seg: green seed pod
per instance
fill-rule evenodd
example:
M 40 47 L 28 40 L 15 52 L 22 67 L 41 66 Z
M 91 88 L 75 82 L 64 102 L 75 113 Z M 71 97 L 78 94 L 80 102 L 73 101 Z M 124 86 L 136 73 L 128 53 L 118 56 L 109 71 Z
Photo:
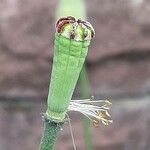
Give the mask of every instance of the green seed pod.
M 71 100 L 74 89 L 87 54 L 88 50 L 88 46 L 90 45 L 90 42 L 94 34 L 94 31 L 91 25 L 87 22 L 78 19 L 78 20 L 72 17 L 66 17 L 68 18 L 63 18 L 59 19 L 56 25 L 55 43 L 54 48 L 54 54 L 52 71 L 48 99 L 48 108 L 46 114 L 47 118 L 48 118 L 56 122 L 60 122 L 64 120 L 67 109 L 69 105 L 70 100 Z

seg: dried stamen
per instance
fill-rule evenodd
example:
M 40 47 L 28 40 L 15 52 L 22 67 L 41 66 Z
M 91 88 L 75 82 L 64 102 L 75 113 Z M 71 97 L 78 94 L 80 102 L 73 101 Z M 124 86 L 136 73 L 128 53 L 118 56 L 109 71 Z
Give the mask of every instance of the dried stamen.
M 73 111 L 77 111 L 83 114 L 89 118 L 93 123 L 94 126 L 97 127 L 98 127 L 100 122 L 101 122 L 105 125 L 110 125 L 108 124 L 113 122 L 112 121 L 110 114 L 108 113 L 109 107 L 109 106 L 111 103 L 107 100 L 93 100 L 93 96 L 92 99 L 76 100 L 72 100 L 70 103 L 68 110 L 71 111 L 69 110 Z M 102 106 L 99 106 L 100 105 Z

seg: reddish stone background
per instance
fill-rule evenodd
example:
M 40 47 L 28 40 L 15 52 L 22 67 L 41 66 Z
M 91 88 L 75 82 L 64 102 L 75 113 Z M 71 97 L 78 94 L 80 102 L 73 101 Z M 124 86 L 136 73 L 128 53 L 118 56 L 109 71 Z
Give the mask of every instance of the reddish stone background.
M 112 113 L 114 123 L 111 125 L 106 127 L 101 124 L 99 128 L 94 128 L 91 123 L 92 134 L 92 138 L 94 150 L 149 150 L 150 148 L 149 142 L 150 138 L 150 133 L 149 129 L 150 123 L 150 111 L 149 107 L 150 105 L 149 96 L 144 98 L 134 99 L 118 99 L 122 101 L 120 102 L 112 99 L 111 115 Z M 12 102 L 14 103 L 2 102 L 0 104 L 0 150 L 34 150 L 38 149 L 43 127 L 43 124 L 41 119 L 40 114 L 43 110 L 40 102 L 34 103 L 36 102 L 26 102 L 22 103 L 18 102 Z M 78 150 L 85 150 L 84 144 L 83 127 L 81 121 L 81 116 L 77 113 L 71 113 L 70 115 L 72 127 L 76 145 Z M 72 142 L 68 123 L 66 122 L 63 127 L 63 130 L 60 132 L 57 144 L 55 150 L 73 150 Z

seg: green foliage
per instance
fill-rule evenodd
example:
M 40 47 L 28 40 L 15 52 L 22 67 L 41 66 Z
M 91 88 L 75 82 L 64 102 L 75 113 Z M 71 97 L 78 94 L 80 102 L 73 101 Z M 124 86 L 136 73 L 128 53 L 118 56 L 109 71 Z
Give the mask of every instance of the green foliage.
M 86 12 L 84 0 L 60 0 L 58 6 L 56 14 L 56 19 L 59 19 L 61 17 L 68 16 L 72 16 L 76 18 L 86 19 Z
M 86 150 L 92 150 L 93 145 L 92 144 L 92 139 L 90 126 L 90 122 L 88 118 L 84 116 L 83 116 L 82 120 L 83 124 L 84 134 L 84 138 Z M 81 96 L 84 100 L 84 98 L 88 98 L 89 96 L 89 87 L 88 78 L 86 70 L 85 65 L 84 65 L 81 72 L 79 80 L 80 82 L 80 86 Z

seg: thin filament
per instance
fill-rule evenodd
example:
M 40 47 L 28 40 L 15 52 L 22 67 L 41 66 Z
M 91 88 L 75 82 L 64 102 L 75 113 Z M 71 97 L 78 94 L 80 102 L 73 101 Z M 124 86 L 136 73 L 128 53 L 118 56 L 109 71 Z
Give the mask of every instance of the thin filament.
M 74 150 L 77 150 L 76 147 L 73 133 L 71 122 L 68 114 L 66 114 L 67 118 L 68 118 L 69 128 L 72 140 Z

